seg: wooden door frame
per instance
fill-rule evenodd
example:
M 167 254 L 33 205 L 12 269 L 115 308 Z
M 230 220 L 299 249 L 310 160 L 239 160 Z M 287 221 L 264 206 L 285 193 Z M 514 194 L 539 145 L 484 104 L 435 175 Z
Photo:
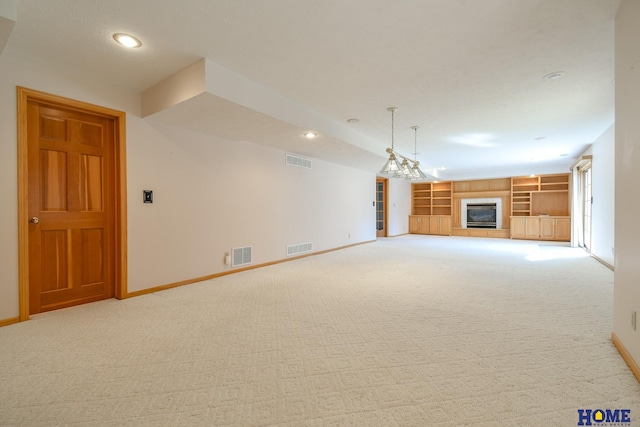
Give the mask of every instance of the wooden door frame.
M 115 286 L 115 298 L 122 299 L 127 296 L 127 277 L 128 273 L 127 256 L 126 155 L 125 151 L 126 143 L 126 114 L 123 112 L 17 86 L 17 122 L 18 156 L 18 216 L 19 316 L 18 321 L 29 320 L 29 245 L 28 222 L 28 150 L 27 127 L 27 102 L 32 101 L 48 104 L 113 119 L 115 124 L 114 135 L 114 166 L 115 186 L 114 190 L 115 206 L 115 222 L 114 226 L 115 240 L 115 270 L 114 274 Z
M 379 237 L 388 237 L 388 179 L 386 178 L 376 177 L 376 184 L 382 182 L 384 186 L 383 191 L 383 215 L 384 219 L 383 223 L 384 231 L 384 236 Z M 378 237 L 377 234 L 377 228 L 376 231 L 376 238 Z M 376 195 L 376 204 L 377 202 L 377 193 Z M 377 213 L 377 206 L 376 208 L 376 215 Z M 377 186 L 376 188 L 376 194 L 377 192 Z M 377 223 L 377 217 L 376 220 Z

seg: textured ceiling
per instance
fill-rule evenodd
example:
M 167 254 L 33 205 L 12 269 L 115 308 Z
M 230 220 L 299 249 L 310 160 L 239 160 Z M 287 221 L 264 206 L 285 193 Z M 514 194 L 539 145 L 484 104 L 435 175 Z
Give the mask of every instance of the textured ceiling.
M 577 155 L 609 127 L 614 121 L 614 39 L 613 22 L 620 0 L 410 0 L 394 2 L 377 0 L 108 0 L 18 0 L 18 19 L 5 49 L 50 62 L 72 64 L 104 81 L 142 92 L 203 57 L 312 110 L 378 143 L 369 145 L 370 154 L 329 132 L 305 153 L 299 147 L 299 126 L 260 116 L 241 105 L 234 106 L 212 97 L 202 112 L 229 107 L 239 135 L 203 113 L 194 108 L 202 99 L 158 113 L 167 121 L 193 129 L 199 123 L 208 123 L 199 131 L 212 132 L 211 122 L 220 124 L 219 134 L 229 139 L 247 140 L 374 171 L 373 163 L 385 153 L 380 148 L 390 144 L 390 116 L 386 107 L 396 106 L 396 148 L 405 155 L 413 154 L 413 125 L 419 125 L 418 157 L 426 171 L 448 179 L 506 176 L 516 170 L 526 173 L 567 170 Z M 143 48 L 127 52 L 112 42 L 113 32 L 129 32 L 143 40 Z M 567 75 L 560 80 L 545 80 L 544 75 L 561 70 Z M 359 118 L 359 124 L 346 125 L 348 118 Z

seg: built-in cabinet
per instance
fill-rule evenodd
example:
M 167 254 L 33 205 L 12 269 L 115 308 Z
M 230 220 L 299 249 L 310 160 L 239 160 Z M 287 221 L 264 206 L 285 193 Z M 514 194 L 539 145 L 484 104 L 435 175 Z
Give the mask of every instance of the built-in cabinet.
M 418 183 L 412 185 L 412 214 L 409 218 L 409 232 L 413 234 L 451 235 L 452 191 L 452 182 L 435 182 L 433 183 Z
M 509 238 L 510 198 L 511 178 L 503 178 L 501 179 L 490 179 L 467 181 L 457 181 L 453 182 L 452 191 L 452 234 L 457 236 L 488 237 Z M 463 217 L 464 211 L 462 207 L 462 201 L 465 199 L 488 199 L 501 199 L 501 219 L 502 228 L 496 229 L 467 228 L 463 226 Z
M 430 226 L 430 234 L 441 235 L 451 235 L 451 216 L 432 216 L 429 218 Z
M 570 174 L 554 174 L 548 175 L 517 177 L 512 177 L 511 196 L 512 201 L 511 232 L 511 239 L 521 239 L 570 241 L 571 228 L 570 211 Z
M 569 193 L 570 187 L 569 174 L 555 174 L 553 175 L 547 175 L 519 177 L 513 177 L 511 186 L 512 216 L 536 216 L 540 215 L 561 216 L 570 216 L 570 200 Z
M 548 218 L 540 217 L 540 238 L 544 240 L 570 241 L 571 233 L 571 222 L 570 218 L 563 217 L 553 218 Z
M 571 221 L 569 217 L 545 217 L 537 216 L 533 217 L 511 216 L 511 239 L 545 240 L 568 241 L 570 240 Z
M 411 215 L 409 218 L 409 233 L 414 234 L 451 235 L 451 216 L 435 215 Z
M 412 184 L 412 214 L 409 218 L 409 232 L 417 234 L 432 234 L 523 239 L 569 241 L 571 228 L 570 223 L 570 174 L 565 174 L 542 175 L 468 181 L 421 183 Z M 479 199 L 483 198 L 502 199 L 502 229 L 487 229 L 467 228 L 463 225 L 461 202 L 466 199 Z
M 430 222 L 428 216 L 421 216 L 411 215 L 409 218 L 409 233 L 414 234 L 429 234 L 430 228 Z
M 539 239 L 540 229 L 540 225 L 539 218 L 535 217 L 534 218 L 526 217 L 511 217 L 511 238 L 520 239 Z

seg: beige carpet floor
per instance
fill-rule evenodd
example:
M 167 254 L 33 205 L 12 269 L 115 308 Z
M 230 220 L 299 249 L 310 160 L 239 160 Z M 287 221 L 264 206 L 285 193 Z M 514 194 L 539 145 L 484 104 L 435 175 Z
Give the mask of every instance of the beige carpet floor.
M 611 343 L 613 273 L 580 250 L 561 244 L 459 237 L 401 236 L 122 301 L 109 300 L 35 316 L 30 321 L 0 328 L 0 425 L 5 426 L 215 426 L 222 425 L 245 426 L 577 426 L 579 409 L 631 409 L 632 426 L 640 426 L 640 386 Z

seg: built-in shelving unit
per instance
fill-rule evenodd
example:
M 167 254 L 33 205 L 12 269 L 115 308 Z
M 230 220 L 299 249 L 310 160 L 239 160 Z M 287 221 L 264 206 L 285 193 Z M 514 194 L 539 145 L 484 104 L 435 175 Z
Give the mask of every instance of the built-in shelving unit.
M 531 212 L 531 196 L 533 192 L 539 190 L 539 177 L 514 177 L 512 180 L 511 190 L 512 210 L 512 216 L 530 216 Z
M 409 232 L 420 234 L 438 234 L 483 237 L 518 238 L 567 241 L 570 221 L 570 173 L 466 181 L 422 183 L 412 183 L 412 205 L 409 220 Z M 485 229 L 469 228 L 464 225 L 465 206 L 463 202 L 468 199 L 486 199 L 501 199 L 502 206 L 501 229 Z
M 511 190 L 512 200 L 511 238 L 524 239 L 570 241 L 570 174 L 554 174 L 529 177 L 513 177 Z
M 412 184 L 412 215 L 431 215 L 431 183 L 421 183 L 417 184 Z
M 554 175 L 547 175 L 520 177 L 513 177 L 511 188 L 512 216 L 532 216 L 543 215 L 566 216 L 570 216 L 569 197 L 569 174 L 558 174 Z
M 435 182 L 433 183 L 418 183 L 412 184 L 412 214 L 409 218 L 409 232 L 419 234 L 430 234 L 451 235 L 452 189 L 452 182 Z
M 451 215 L 452 191 L 452 182 L 439 182 L 432 184 L 432 215 Z
M 412 184 L 412 215 L 451 215 L 452 186 L 452 182 L 438 182 L 436 183 L 422 183 Z

